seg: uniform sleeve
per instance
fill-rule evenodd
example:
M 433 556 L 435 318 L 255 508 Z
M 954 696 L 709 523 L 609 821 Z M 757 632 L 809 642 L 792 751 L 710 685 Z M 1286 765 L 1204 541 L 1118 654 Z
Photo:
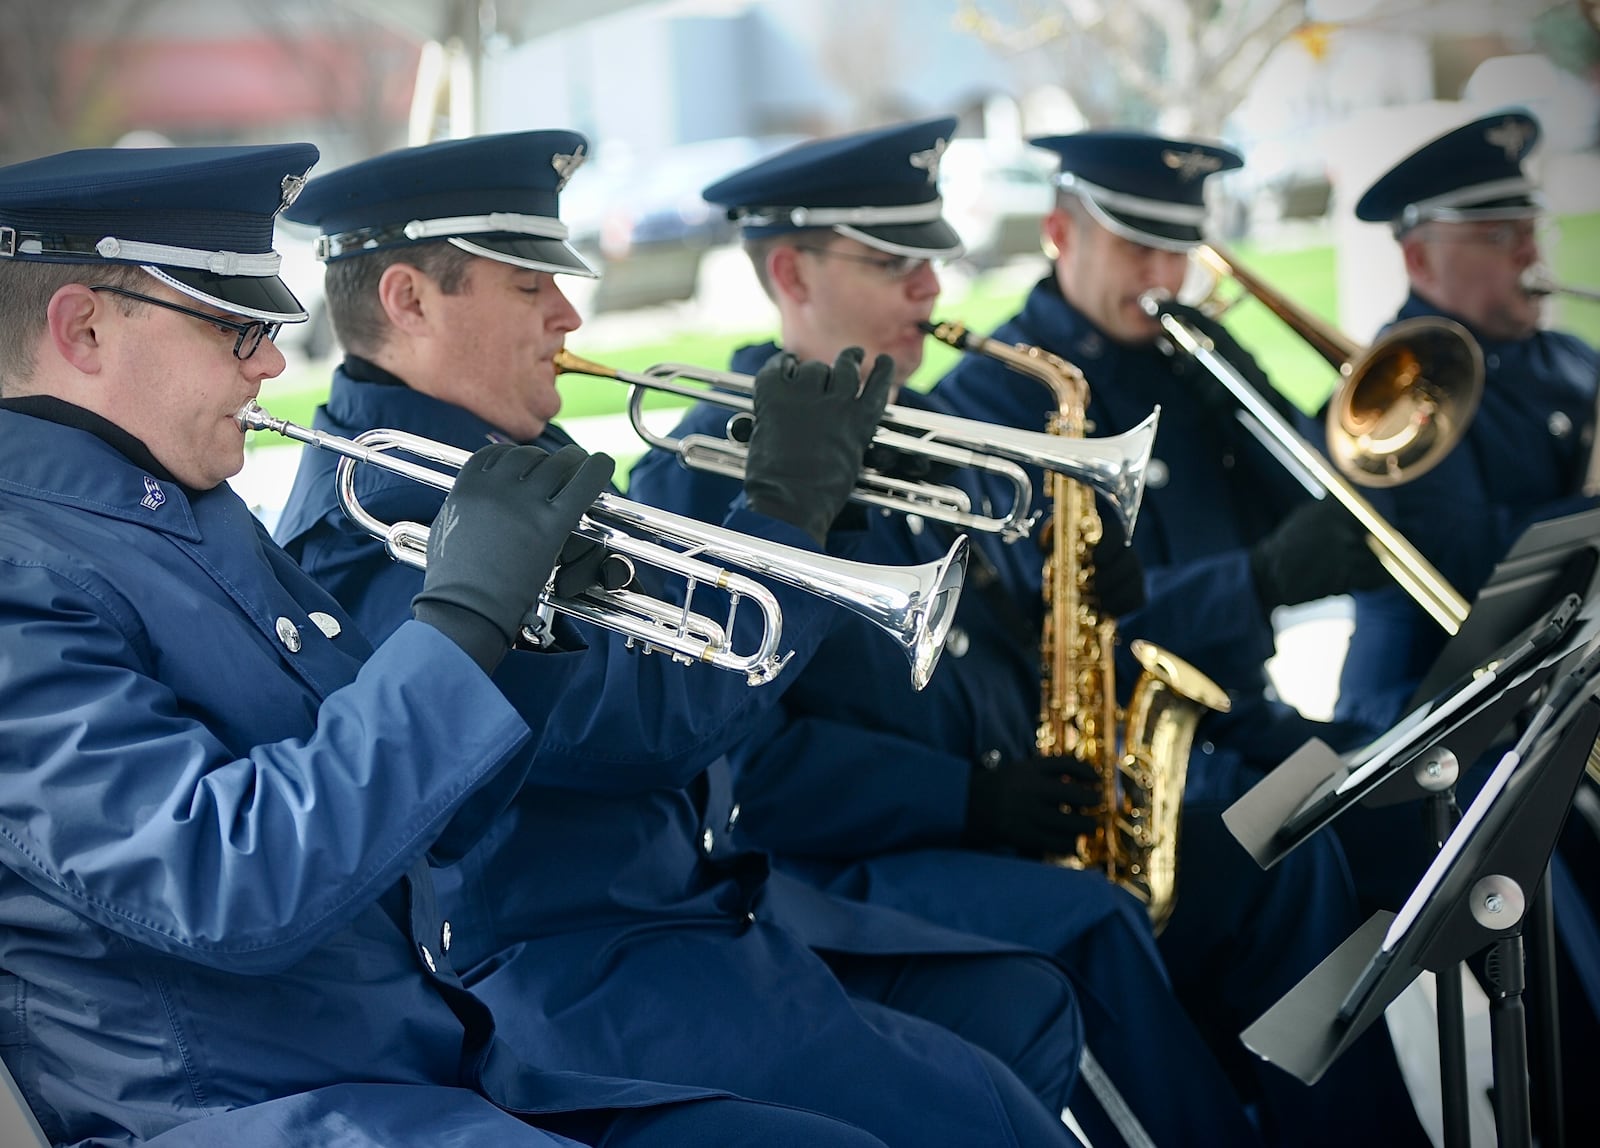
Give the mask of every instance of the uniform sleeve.
M 1274 631 L 1269 617 L 1259 604 L 1245 549 L 1235 549 L 1185 563 L 1146 569 L 1147 605 L 1117 621 L 1125 649 L 1128 639 L 1142 638 L 1173 650 L 1226 689 L 1259 689 L 1263 663 L 1275 653 Z
M 10 566 L 0 616 L 0 678 L 7 682 L 8 702 L 0 716 L 0 852 L 9 866 L 67 909 L 150 947 L 211 966 L 249 974 L 281 970 L 299 959 L 387 890 L 424 852 L 461 806 L 488 785 L 536 732 L 448 639 L 421 623 L 408 623 L 377 651 L 350 684 L 328 695 L 306 720 L 275 714 L 261 720 L 280 728 L 304 728 L 298 736 L 251 747 L 232 747 L 152 673 L 147 639 L 128 607 L 97 585 L 38 566 Z M 217 672 L 239 674 L 238 689 L 248 692 L 251 672 L 281 672 L 277 666 L 243 664 L 217 653 Z M 552 704 L 563 692 L 560 657 L 548 663 L 546 694 Z
M 732 755 L 743 829 L 764 848 L 787 855 L 850 859 L 860 857 L 865 847 L 876 852 L 958 843 L 964 830 L 970 762 L 917 741 L 818 716 L 794 716 L 782 712 L 772 716 L 744 748 Z

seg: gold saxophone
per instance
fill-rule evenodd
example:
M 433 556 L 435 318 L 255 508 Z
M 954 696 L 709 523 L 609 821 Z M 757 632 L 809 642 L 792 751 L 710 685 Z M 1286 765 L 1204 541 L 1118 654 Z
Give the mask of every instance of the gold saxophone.
M 1144 903 L 1154 928 L 1162 929 L 1175 904 L 1179 824 L 1189 755 L 1196 725 L 1206 710 L 1226 711 L 1231 705 L 1225 692 L 1203 673 L 1155 644 L 1136 639 L 1129 648 L 1142 668 L 1125 711 L 1117 711 L 1114 672 L 1115 621 L 1100 614 L 1094 584 L 1093 549 L 1103 530 L 1092 490 L 1060 473 L 1045 475 L 1055 514 L 1044 545 L 1043 593 L 1045 613 L 1041 642 L 1041 711 L 1035 746 L 1041 757 L 1070 756 L 1093 765 L 1103 790 L 1094 833 L 1080 836 L 1075 854 L 1049 859 L 1059 865 L 1101 871 Z M 940 323 L 930 333 L 949 345 L 990 357 L 1049 386 L 1057 405 L 1047 428 L 1050 434 L 1081 439 L 1086 429 L 1087 382 L 1076 365 L 1033 346 L 1008 344 L 972 334 L 959 324 Z

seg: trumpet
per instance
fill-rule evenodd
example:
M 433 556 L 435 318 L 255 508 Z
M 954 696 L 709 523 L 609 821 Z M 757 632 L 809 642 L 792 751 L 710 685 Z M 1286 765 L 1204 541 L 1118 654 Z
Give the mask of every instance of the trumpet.
M 1010 509 L 999 516 L 974 513 L 967 493 L 953 486 L 907 480 L 865 469 L 852 493 L 851 501 L 933 519 L 956 526 L 996 534 L 1008 541 L 1027 536 L 1039 516 L 1031 510 L 1032 484 L 1024 465 L 1060 472 L 1094 487 L 1106 498 L 1130 535 L 1134 529 L 1156 427 L 1155 415 L 1119 437 L 1073 440 L 890 404 L 886 410 L 873 444 L 951 466 L 975 469 L 997 475 L 1011 487 Z M 735 478 L 743 478 L 748 448 L 731 436 L 688 435 L 678 438 L 653 432 L 644 424 L 642 406 L 646 391 L 654 390 L 719 405 L 734 411 L 733 421 L 753 413 L 753 377 L 674 363 L 659 364 L 642 372 L 626 372 L 585 359 L 563 349 L 555 358 L 556 371 L 613 379 L 630 385 L 629 414 L 634 430 L 648 444 L 678 454 L 685 466 Z
M 931 677 L 956 611 L 968 556 L 966 536 L 959 536 L 942 558 L 917 566 L 881 566 L 852 562 L 753 537 L 602 493 L 573 532 L 599 543 L 631 565 L 645 563 L 686 579 L 682 605 L 633 592 L 592 587 L 573 597 L 557 597 L 548 583 L 522 633 L 534 645 L 549 644 L 554 613 L 560 613 L 617 632 L 646 652 L 662 651 L 683 664 L 702 663 L 743 674 L 752 686 L 775 679 L 793 653 L 781 655 L 782 613 L 774 594 L 759 581 L 713 564 L 721 561 L 803 590 L 854 612 L 890 634 L 910 660 L 913 686 L 920 691 Z M 420 569 L 426 567 L 429 526 L 413 522 L 386 523 L 363 508 L 355 492 L 355 464 L 371 464 L 445 492 L 472 452 L 398 430 L 378 429 L 348 439 L 273 417 L 252 400 L 234 416 L 242 429 L 266 430 L 341 455 L 336 478 L 339 503 L 351 520 L 383 541 L 391 558 Z M 736 653 L 732 640 L 738 605 L 746 598 L 756 606 L 763 624 L 756 650 Z M 728 594 L 727 618 L 721 623 L 691 610 L 696 587 L 705 584 Z M 394 456 L 398 450 L 444 469 Z
M 1535 264 L 1528 267 L 1523 273 L 1520 280 L 1521 289 L 1527 294 L 1533 296 L 1545 296 L 1560 294 L 1592 302 L 1600 302 L 1600 289 L 1583 288 L 1557 283 L 1553 278 L 1548 268 L 1541 264 Z

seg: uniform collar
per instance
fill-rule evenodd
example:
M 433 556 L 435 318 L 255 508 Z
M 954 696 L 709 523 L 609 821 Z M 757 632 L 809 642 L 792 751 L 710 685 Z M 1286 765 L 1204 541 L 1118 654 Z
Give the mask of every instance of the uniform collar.
M 1463 318 L 1436 306 L 1412 291 L 1396 316 L 1396 321 L 1422 317 L 1435 317 L 1449 319 L 1465 327 L 1486 353 L 1501 352 L 1505 349 L 1528 345 L 1540 336 L 1540 331 L 1523 340 L 1499 340 L 1487 338 Z
M 16 409 L 13 400 L 0 404 L 0 488 L 158 530 L 197 543 L 201 536 L 190 501 L 211 492 L 191 493 L 168 477 L 160 477 L 92 430 L 59 419 Z
M 6 409 L 89 432 L 116 449 L 135 465 L 147 470 L 160 481 L 179 485 L 142 441 L 121 427 L 100 415 L 55 396 L 39 394 L 0 399 L 0 409 Z

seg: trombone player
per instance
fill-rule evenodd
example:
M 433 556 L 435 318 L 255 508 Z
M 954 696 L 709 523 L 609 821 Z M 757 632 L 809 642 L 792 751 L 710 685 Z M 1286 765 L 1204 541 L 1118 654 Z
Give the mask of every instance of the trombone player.
M 1098 875 L 1039 863 L 1043 854 L 1068 852 L 1092 821 L 1071 808 L 1097 801 L 1094 780 L 1068 759 L 1035 757 L 1034 734 L 1039 696 L 1039 550 L 1027 539 L 1008 546 L 975 535 L 976 560 L 940 671 L 922 694 L 903 689 L 860 626 L 840 625 L 784 696 L 779 712 L 735 754 L 743 833 L 774 852 L 793 873 L 832 890 L 1057 954 L 1079 978 L 1089 1048 L 1157 1144 L 1238 1143 L 1255 1137 L 1237 1125 L 1237 1098 L 1153 971 L 1149 923 L 1136 901 Z M 824 359 L 848 342 L 893 352 L 899 382 L 921 363 L 920 323 L 931 315 L 940 289 L 935 263 L 960 253 L 959 239 L 941 216 L 936 161 L 956 124 L 948 117 L 806 143 L 722 179 L 702 193 L 738 221 L 757 276 L 778 309 L 782 348 Z M 1173 928 L 1190 937 L 1176 953 L 1161 945 L 1174 977 L 1188 980 L 1208 1021 L 1217 1018 L 1217 977 L 1289 985 L 1355 926 L 1354 905 L 1335 846 L 1327 843 L 1266 875 L 1231 843 L 1214 814 L 1196 819 L 1191 840 L 1233 847 L 1240 865 L 1183 885 Z M 1343 1143 L 1384 1126 L 1367 1105 L 1384 1107 L 1381 1087 L 1355 1102 L 1335 1084 L 1313 1092 L 1272 1069 L 1261 1121 L 1272 1143 Z M 712 518 L 737 486 L 731 479 L 682 466 L 676 454 L 657 449 L 634 467 L 629 493 L 679 512 Z M 938 523 L 869 513 L 857 558 L 903 563 L 942 546 Z M 1137 610 L 1144 593 L 1135 553 L 1108 536 L 1093 549 L 1102 606 L 1112 614 Z M 726 414 L 708 402 L 692 411 L 674 433 L 721 434 Z M 1202 1025 L 1232 1060 L 1249 1013 Z M 779 347 L 771 342 L 740 349 L 733 369 L 755 372 Z M 902 388 L 896 403 L 937 410 L 940 385 L 930 397 Z M 1019 427 L 1042 430 L 1047 389 L 1019 376 L 1016 387 L 1037 389 L 1041 412 Z M 954 475 L 980 503 L 988 488 Z M 1276 998 L 1262 992 L 1257 1013 Z
M 1485 371 L 1483 397 L 1463 440 L 1432 470 L 1402 485 L 1371 492 L 1374 505 L 1470 600 L 1481 588 L 1494 566 L 1528 524 L 1594 507 L 1596 386 L 1600 353 L 1575 335 L 1544 329 L 1540 284 L 1545 280 L 1538 234 L 1543 209 L 1538 187 L 1525 165 L 1541 134 L 1535 117 L 1515 109 L 1482 117 L 1431 140 L 1393 166 L 1364 192 L 1355 209 L 1359 219 L 1389 226 L 1400 248 L 1410 291 L 1395 319 L 1442 315 L 1464 325 L 1482 346 Z M 1380 731 L 1397 719 L 1443 644 L 1443 636 L 1405 595 L 1386 589 L 1356 595 L 1356 624 L 1340 681 L 1339 714 Z M 1573 817 L 1552 862 L 1562 1055 L 1566 1064 L 1586 1064 L 1600 1038 L 1600 1000 L 1593 991 L 1600 958 L 1592 930 L 1596 904 L 1587 818 Z M 1563 1105 L 1569 1143 L 1593 1142 L 1600 1127 L 1600 1096 L 1569 1074 Z M 1391 848 L 1386 869 L 1399 878 L 1399 896 L 1420 873 L 1427 857 L 1411 856 L 1409 865 Z M 1464 789 L 1481 784 L 1482 770 L 1467 773 Z M 1401 846 L 1418 838 L 1410 825 Z
M 1395 321 L 1431 315 L 1456 320 L 1479 341 L 1485 357 L 1485 392 L 1464 440 L 1432 470 L 1401 486 L 1372 492 L 1372 503 L 1470 600 L 1520 533 L 1534 521 L 1577 511 L 1594 503 L 1584 491 L 1594 456 L 1596 382 L 1600 353 L 1575 336 L 1543 329 L 1538 222 L 1543 213 L 1537 187 L 1523 165 L 1539 139 L 1539 124 L 1530 114 L 1514 111 L 1483 117 L 1436 138 L 1403 159 L 1366 190 L 1355 208 L 1358 219 L 1389 226 L 1401 250 L 1409 291 Z M 1385 589 L 1357 596 L 1355 632 L 1343 670 L 1337 713 L 1376 732 L 1396 721 L 1445 640 L 1404 597 Z
M 752 690 L 736 675 L 641 654 L 605 629 L 577 623 L 587 646 L 496 834 L 439 875 L 451 958 L 473 990 L 492 1006 L 512 1047 L 574 1069 L 687 1083 L 826 1114 L 893 1143 L 1067 1143 L 1059 1115 L 1076 1076 L 1081 1023 L 1066 974 L 1042 956 L 768 879 L 765 857 L 718 852 L 736 817 L 718 755 L 768 710 L 835 620 L 808 595 L 779 589 L 794 661 L 774 683 Z M 565 240 L 558 198 L 587 148 L 579 133 L 537 130 L 449 141 L 384 154 L 309 182 L 289 216 L 321 230 L 331 317 L 346 354 L 316 425 L 346 437 L 384 426 L 465 447 L 503 438 L 555 450 L 571 441 L 556 424 L 555 354 L 581 321 L 560 289 L 562 274 L 593 274 Z M 745 534 L 820 549 L 855 480 L 887 395 L 888 360 L 865 372 L 859 349 L 826 364 L 779 361 L 757 381 L 759 403 L 801 403 L 756 429 L 749 480 L 717 517 Z M 308 451 L 278 530 L 286 545 L 376 635 L 395 626 L 420 581 L 336 506 L 330 453 Z M 359 477 L 363 504 L 386 517 L 430 521 L 440 492 L 373 468 Z

